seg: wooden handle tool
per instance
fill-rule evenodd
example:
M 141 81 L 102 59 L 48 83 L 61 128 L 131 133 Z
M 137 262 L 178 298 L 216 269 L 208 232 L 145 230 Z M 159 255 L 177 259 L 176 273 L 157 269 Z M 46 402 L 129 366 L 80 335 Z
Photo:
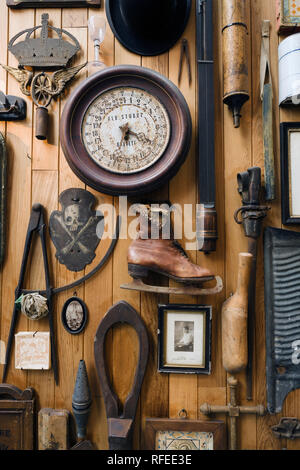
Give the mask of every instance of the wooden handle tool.
M 253 256 L 249 253 L 239 253 L 238 279 L 237 288 L 235 294 L 231 296 L 228 300 L 224 302 L 222 309 L 222 348 L 223 366 L 228 373 L 235 374 L 246 368 L 248 361 L 247 323 L 248 315 L 248 294 L 250 275 Z

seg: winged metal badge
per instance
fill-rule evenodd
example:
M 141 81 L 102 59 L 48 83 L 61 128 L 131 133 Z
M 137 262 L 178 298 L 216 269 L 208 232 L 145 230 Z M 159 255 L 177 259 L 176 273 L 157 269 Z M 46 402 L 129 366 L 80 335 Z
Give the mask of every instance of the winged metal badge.
M 86 65 L 86 63 L 65 69 L 61 69 L 53 73 L 52 77 L 44 72 L 39 73 L 33 77 L 33 73 L 23 68 L 15 68 L 1 64 L 4 69 L 6 70 L 19 82 L 21 91 L 26 95 L 31 96 L 34 102 L 38 106 L 42 106 L 47 107 L 53 98 L 58 97 L 64 90 L 68 83 L 72 81 L 75 77 Z
M 54 90 L 49 93 L 53 95 L 51 96 L 57 96 L 62 93 L 62 92 L 67 84 L 72 80 L 81 69 L 85 67 L 87 63 L 65 69 L 62 69 L 57 71 L 53 74 L 52 81 L 54 88 Z
M 23 68 L 15 68 L 6 65 L 0 64 L 0 65 L 18 81 L 20 85 L 19 85 L 21 92 L 27 96 L 30 96 L 30 87 L 33 75 L 33 72 L 27 70 Z
M 57 97 L 63 92 L 68 83 L 72 81 L 82 68 L 83 69 L 86 65 L 86 63 L 80 65 L 65 69 L 61 69 L 53 73 L 52 77 L 50 79 L 49 75 L 44 72 L 37 74 L 34 78 L 32 84 L 32 97 L 35 104 L 44 106 L 48 106 L 51 102 L 52 98 Z

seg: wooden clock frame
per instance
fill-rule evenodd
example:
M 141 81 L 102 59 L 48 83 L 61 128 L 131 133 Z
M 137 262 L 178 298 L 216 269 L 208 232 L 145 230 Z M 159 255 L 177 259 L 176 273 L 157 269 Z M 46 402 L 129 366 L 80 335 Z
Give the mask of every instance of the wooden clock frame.
M 137 195 L 147 193 L 161 186 L 174 176 L 184 161 L 190 148 L 192 131 L 192 124 L 189 109 L 185 99 L 179 89 L 170 81 L 158 73 L 143 67 L 123 65 L 107 68 L 91 76 L 74 91 L 67 102 L 63 111 L 61 122 L 61 143 L 67 162 L 76 175 L 85 183 L 100 192 L 112 195 Z M 118 174 L 101 168 L 89 155 L 84 146 L 81 135 L 82 123 L 86 112 L 89 107 L 100 94 L 119 87 L 131 87 L 143 89 L 156 97 L 166 109 L 170 119 L 171 131 L 170 141 L 162 157 L 150 167 L 133 174 Z
M 101 0 L 7 0 L 6 2 L 8 7 L 13 8 L 19 9 L 26 8 L 51 8 L 51 7 L 55 8 L 60 7 L 66 8 L 85 7 L 101 7 Z

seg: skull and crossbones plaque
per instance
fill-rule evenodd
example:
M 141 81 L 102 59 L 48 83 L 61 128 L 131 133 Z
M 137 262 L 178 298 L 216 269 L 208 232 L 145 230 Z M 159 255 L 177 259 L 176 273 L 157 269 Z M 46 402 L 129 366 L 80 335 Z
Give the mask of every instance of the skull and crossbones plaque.
M 57 250 L 56 256 L 60 263 L 65 265 L 69 270 L 77 272 L 83 270 L 87 264 L 91 263 L 95 256 L 95 251 L 102 237 L 104 226 L 104 219 L 103 214 L 92 210 L 96 200 L 94 196 L 89 192 L 85 190 L 77 188 L 73 188 L 65 191 L 60 195 L 59 200 L 63 210 L 52 212 L 49 224 L 50 236 Z

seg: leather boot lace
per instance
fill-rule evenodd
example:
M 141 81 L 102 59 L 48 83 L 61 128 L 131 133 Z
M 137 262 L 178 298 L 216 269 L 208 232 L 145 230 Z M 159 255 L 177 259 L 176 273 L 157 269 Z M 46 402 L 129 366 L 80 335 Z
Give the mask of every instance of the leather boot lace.
M 181 245 L 177 240 L 173 240 L 173 244 L 177 251 L 179 251 L 181 255 L 188 259 L 189 259 L 189 258 L 183 247 Z

